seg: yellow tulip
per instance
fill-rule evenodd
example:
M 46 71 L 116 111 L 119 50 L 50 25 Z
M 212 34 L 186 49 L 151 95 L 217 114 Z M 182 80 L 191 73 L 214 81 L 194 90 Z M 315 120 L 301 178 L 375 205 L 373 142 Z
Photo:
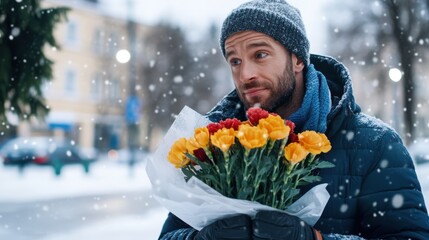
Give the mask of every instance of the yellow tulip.
M 209 142 L 209 138 L 210 136 L 209 131 L 207 127 L 203 127 L 199 128 L 196 128 L 194 132 L 194 136 L 195 140 L 199 145 L 201 148 L 205 148 L 208 146 Z
M 295 164 L 305 159 L 310 152 L 304 147 L 299 143 L 295 142 L 296 143 L 291 143 L 284 148 L 284 155 L 287 160 L 293 164 Z
M 266 118 L 260 119 L 258 124 L 258 128 L 259 127 L 267 129 L 268 134 L 270 139 L 273 140 L 277 140 L 284 139 L 288 137 L 290 132 L 290 127 L 286 125 L 284 121 L 280 116 L 276 115 L 271 115 L 271 114 Z
M 173 164 L 176 168 L 181 168 L 187 165 L 190 161 L 190 159 L 186 157 L 185 153 L 187 153 L 186 142 L 188 141 L 184 138 L 180 138 L 173 144 L 168 154 L 167 158 L 169 162 Z
M 231 129 L 223 128 L 215 132 L 211 137 L 211 143 L 215 146 L 219 148 L 224 152 L 227 152 L 232 144 L 234 143 L 235 139 L 235 133 L 234 129 L 230 128 Z
M 207 128 L 203 127 L 199 128 L 196 128 L 194 132 L 194 137 L 189 138 L 186 143 L 186 147 L 188 152 L 192 154 L 194 153 L 194 150 L 202 148 L 204 149 L 208 147 L 209 139 L 209 132 Z
M 322 138 L 321 151 L 324 153 L 326 153 L 330 151 L 332 147 L 330 142 L 325 134 L 319 133 L 318 133 L 321 138 Z
M 251 149 L 260 147 L 264 146 L 267 142 L 268 138 L 268 134 L 266 129 L 253 126 L 251 126 L 246 124 L 244 125 L 240 125 L 240 126 L 236 134 L 237 138 L 238 138 L 240 143 L 247 149 Z
M 201 148 L 201 147 L 197 141 L 195 137 L 193 137 L 187 140 L 185 145 L 186 147 L 187 152 L 191 153 L 192 155 L 194 152 L 194 151 L 200 148 Z
M 314 132 L 316 131 L 305 131 L 303 132 L 298 134 L 298 139 L 301 144 L 314 155 L 319 154 L 322 152 L 326 153 L 327 152 L 331 149 L 331 145 L 325 134 Z

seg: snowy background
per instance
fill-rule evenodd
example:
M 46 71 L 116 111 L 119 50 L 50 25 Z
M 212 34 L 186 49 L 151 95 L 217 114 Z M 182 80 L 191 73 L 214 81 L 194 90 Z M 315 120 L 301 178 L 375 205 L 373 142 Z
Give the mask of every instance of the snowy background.
M 26 169 L 21 174 L 16 167 L 5 167 L 0 164 L 0 239 L 25 240 L 40 240 L 111 239 L 142 240 L 157 239 L 167 213 L 166 209 L 153 199 L 150 190 L 151 186 L 146 174 L 144 162 L 137 165 L 131 171 L 128 165 L 106 160 L 96 162 L 92 167 L 89 174 L 85 174 L 81 166 L 66 166 L 59 177 L 55 175 L 51 168 L 33 166 Z M 202 28 L 206 26 L 210 21 L 220 22 L 232 8 L 246 0 L 239 0 L 217 1 L 213 0 L 205 1 L 190 0 L 182 1 L 160 0 L 156 1 L 142 0 L 135 0 L 133 11 L 135 17 L 143 17 L 145 22 L 153 24 L 161 18 L 170 18 L 184 26 L 190 36 L 199 35 Z M 323 28 L 325 24 L 325 15 L 331 13 L 323 10 L 322 2 L 326 4 L 329 0 L 313 2 L 307 1 L 289 0 L 301 10 L 310 40 L 312 44 L 312 52 L 323 53 L 326 49 Z M 427 207 L 429 203 L 429 164 L 416 165 L 416 170 L 421 183 Z M 127 6 L 123 1 L 101 0 L 107 8 L 116 14 L 123 16 L 127 14 Z

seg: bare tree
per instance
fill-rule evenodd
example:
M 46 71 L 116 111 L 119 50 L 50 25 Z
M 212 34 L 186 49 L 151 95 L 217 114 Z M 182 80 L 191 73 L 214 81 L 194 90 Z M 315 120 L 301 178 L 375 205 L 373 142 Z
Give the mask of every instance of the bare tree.
M 362 62 L 365 68 L 371 68 L 376 71 L 384 71 L 377 76 L 385 76 L 386 69 L 393 66 L 398 67 L 402 70 L 403 74 L 402 89 L 403 94 L 404 118 L 406 137 L 405 142 L 410 142 L 414 137 L 416 122 L 416 101 L 415 91 L 416 87 L 415 76 L 415 64 L 417 60 L 424 58 L 424 54 L 429 48 L 429 4 L 429 0 L 409 0 L 405 1 L 397 0 L 381 0 L 377 1 L 370 1 L 350 2 L 336 1 L 335 4 L 341 8 L 340 12 L 349 12 L 345 17 L 346 21 L 340 22 L 332 17 L 329 21 L 330 27 L 335 33 L 330 40 L 332 48 L 330 49 L 333 55 L 339 57 L 354 56 L 344 60 L 348 60 L 355 63 Z M 381 77 L 379 87 L 383 88 L 386 83 L 386 78 Z
M 199 83 L 196 85 L 198 88 L 199 100 L 196 108 L 200 113 L 204 113 L 211 109 L 214 105 L 218 101 L 233 88 L 233 83 L 228 65 L 225 60 L 220 49 L 219 38 L 219 26 L 212 24 L 207 28 L 207 32 L 203 35 L 201 39 L 196 42 L 192 43 L 193 48 L 192 53 L 195 60 L 195 64 L 192 63 L 195 80 Z
M 392 26 L 393 39 L 399 52 L 399 57 L 404 75 L 403 88 L 404 104 L 406 111 L 404 111 L 404 116 L 406 124 L 406 130 L 412 138 L 414 136 L 416 117 L 415 111 L 416 107 L 415 84 L 414 64 L 417 58 L 416 57 L 422 49 L 427 50 L 429 47 L 428 43 L 429 33 L 429 0 L 410 0 L 406 1 L 394 0 L 385 0 L 381 2 L 387 9 L 389 18 Z
M 147 36 L 145 40 L 144 53 L 147 60 L 144 67 L 142 75 L 145 82 L 141 85 L 146 88 L 146 96 L 143 98 L 145 113 L 149 122 L 148 127 L 148 136 L 151 136 L 152 130 L 157 127 L 165 129 L 172 123 L 173 119 L 172 113 L 177 113 L 180 109 L 180 103 L 186 86 L 185 79 L 187 79 L 186 70 L 191 60 L 188 52 L 184 35 L 181 30 L 164 23 L 161 23 L 153 28 Z
M 167 129 L 171 125 L 174 120 L 174 116 L 186 105 L 203 114 L 219 99 L 213 95 L 212 90 L 217 83 L 215 77 L 221 58 L 213 49 L 218 47 L 217 43 L 211 42 L 206 39 L 200 40 L 203 42 L 189 42 L 185 33 L 179 28 L 165 23 L 161 23 L 152 29 L 145 39 L 144 52 L 146 60 L 141 73 L 143 82 L 141 85 L 145 88 L 143 99 L 144 110 L 149 122 L 148 126 L 147 135 L 151 140 L 152 131 L 156 128 L 163 130 Z

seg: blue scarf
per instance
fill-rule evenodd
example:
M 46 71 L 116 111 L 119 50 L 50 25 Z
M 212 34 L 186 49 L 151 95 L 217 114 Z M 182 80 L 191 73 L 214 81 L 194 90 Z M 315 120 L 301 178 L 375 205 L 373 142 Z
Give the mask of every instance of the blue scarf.
M 305 76 L 305 82 L 306 90 L 302 104 L 300 108 L 288 118 L 296 124 L 296 131 L 294 132 L 299 132 L 307 130 L 312 130 L 323 133 L 327 130 L 327 116 L 331 108 L 331 101 L 329 88 L 325 76 L 321 73 L 315 70 L 314 65 L 310 64 L 308 67 L 307 72 Z

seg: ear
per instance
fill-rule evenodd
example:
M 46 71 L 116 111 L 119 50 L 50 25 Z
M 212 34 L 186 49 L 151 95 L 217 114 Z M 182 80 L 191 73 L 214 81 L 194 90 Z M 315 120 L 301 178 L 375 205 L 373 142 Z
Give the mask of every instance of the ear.
M 305 67 L 304 62 L 294 54 L 292 54 L 292 61 L 294 73 L 298 73 L 302 72 Z

